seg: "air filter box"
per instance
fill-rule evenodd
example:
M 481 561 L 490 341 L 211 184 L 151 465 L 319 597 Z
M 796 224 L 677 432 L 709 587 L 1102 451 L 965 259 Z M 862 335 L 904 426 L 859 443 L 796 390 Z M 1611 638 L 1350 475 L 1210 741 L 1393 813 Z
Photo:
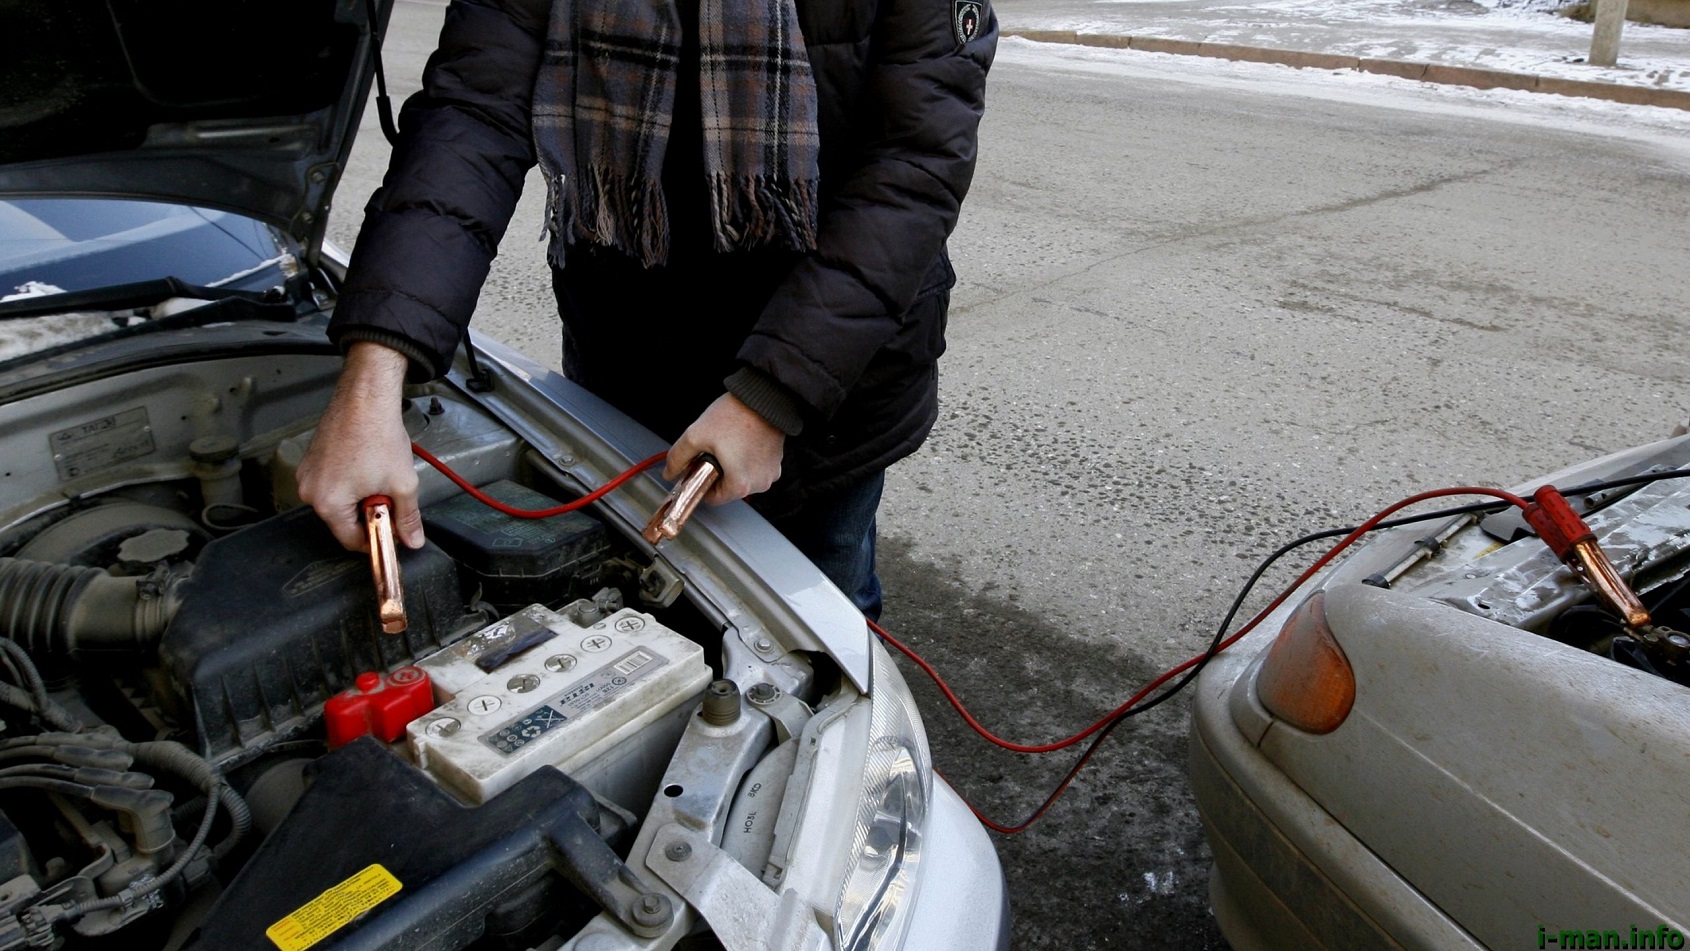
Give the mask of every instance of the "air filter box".
M 387 635 L 381 628 L 368 557 L 344 550 L 310 509 L 298 508 L 207 544 L 180 592 L 181 605 L 160 642 L 160 655 L 175 685 L 187 696 L 190 708 L 179 713 L 194 726 L 202 754 L 226 767 L 256 754 L 273 742 L 304 731 L 319 716 L 323 700 L 352 686 L 360 672 L 393 670 L 448 646 L 465 613 L 456 566 L 449 556 L 431 544 L 417 551 L 399 547 L 409 630 Z
M 609 553 L 609 536 L 604 526 L 583 512 L 569 512 L 543 519 L 523 519 L 504 514 L 464 493 L 423 510 L 428 536 L 459 561 L 468 576 L 481 584 L 483 599 L 502 608 L 514 608 L 534 603 L 555 603 L 588 593 L 597 585 L 594 568 Z M 481 488 L 490 497 L 519 509 L 536 510 L 557 507 L 559 502 L 512 481 L 500 481 Z

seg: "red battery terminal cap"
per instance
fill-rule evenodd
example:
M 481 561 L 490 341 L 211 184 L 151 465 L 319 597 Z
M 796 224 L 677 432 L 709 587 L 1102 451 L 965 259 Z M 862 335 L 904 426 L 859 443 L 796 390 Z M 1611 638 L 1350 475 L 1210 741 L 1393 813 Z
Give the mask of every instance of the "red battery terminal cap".
M 410 722 L 432 711 L 436 705 L 430 678 L 424 670 L 415 666 L 406 666 L 384 675 L 375 671 L 358 674 L 354 688 L 331 697 L 324 704 L 324 717 L 328 745 L 331 749 L 340 747 L 361 736 L 372 735 L 386 742 L 394 742 L 402 735 Z

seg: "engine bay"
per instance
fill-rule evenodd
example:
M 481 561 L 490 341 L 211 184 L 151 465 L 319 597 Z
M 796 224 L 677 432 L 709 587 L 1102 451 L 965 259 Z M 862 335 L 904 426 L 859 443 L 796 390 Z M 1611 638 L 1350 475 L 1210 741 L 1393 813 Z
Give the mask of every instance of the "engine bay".
M 425 548 L 400 552 L 409 629 L 390 635 L 380 625 L 367 557 L 343 550 L 295 493 L 294 476 L 340 361 L 315 352 L 282 357 L 235 356 L 133 370 L 33 393 L 0 408 L 0 705 L 0 948 L 406 948 L 475 949 L 553 949 L 604 914 L 638 935 L 670 928 L 675 910 L 626 867 L 628 848 L 653 803 L 682 795 L 665 777 L 700 728 L 739 746 L 721 810 L 746 797 L 738 779 L 777 747 L 777 731 L 736 726 L 741 697 L 724 672 L 723 626 L 690 600 L 674 571 L 588 509 L 531 522 L 498 513 L 441 481 L 424 484 Z M 411 437 L 501 502 L 537 508 L 578 497 L 583 488 L 450 383 L 408 388 L 404 416 Z M 822 655 L 789 654 L 781 700 L 793 729 L 840 688 L 841 678 Z M 762 874 L 779 812 L 764 805 L 745 820 L 735 858 Z
M 1646 608 L 1650 622 L 1633 630 L 1585 584 L 1578 573 L 1562 563 L 1511 509 L 1485 518 L 1459 517 L 1415 541 L 1413 553 L 1392 569 L 1370 576 L 1366 582 L 1413 592 L 1471 614 L 1504 623 L 1604 657 L 1648 674 L 1690 686 L 1690 583 L 1690 489 L 1678 478 L 1663 478 L 1590 493 L 1572 490 L 1592 534 Z M 1641 461 L 1611 471 L 1581 474 L 1571 485 L 1619 476 L 1621 481 L 1674 474 L 1690 446 L 1670 442 Z

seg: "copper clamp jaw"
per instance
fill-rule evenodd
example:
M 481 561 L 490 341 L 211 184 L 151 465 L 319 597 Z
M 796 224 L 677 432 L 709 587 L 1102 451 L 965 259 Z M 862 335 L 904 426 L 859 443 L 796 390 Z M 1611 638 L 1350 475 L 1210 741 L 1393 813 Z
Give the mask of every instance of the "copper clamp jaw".
M 677 536 L 687 520 L 720 478 L 722 470 L 718 461 L 708 454 L 700 454 L 694 460 L 646 525 L 641 536 L 649 543 L 654 545 Z
M 402 633 L 408 625 L 392 517 L 393 504 L 390 497 L 378 495 L 363 499 L 362 507 L 369 544 L 369 554 L 383 631 L 389 634 Z
M 1545 485 L 1538 489 L 1523 516 L 1554 554 L 1565 564 L 1595 593 L 1599 600 L 1620 616 L 1623 623 L 1633 634 L 1649 625 L 1651 620 L 1649 612 L 1600 547 L 1593 533 L 1554 486 Z

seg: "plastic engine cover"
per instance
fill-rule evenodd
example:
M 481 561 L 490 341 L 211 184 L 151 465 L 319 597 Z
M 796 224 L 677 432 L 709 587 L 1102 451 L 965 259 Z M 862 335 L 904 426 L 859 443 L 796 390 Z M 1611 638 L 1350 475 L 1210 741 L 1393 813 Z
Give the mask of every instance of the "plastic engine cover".
M 453 560 L 432 544 L 419 551 L 399 548 L 409 629 L 401 634 L 387 635 L 381 630 L 368 558 L 343 550 L 313 512 L 301 507 L 206 545 L 181 593 L 183 602 L 161 641 L 160 653 L 176 684 L 186 692 L 202 754 L 227 766 L 307 727 L 327 698 L 352 686 L 361 672 L 390 670 L 450 645 L 450 633 L 465 613 Z
M 270 835 L 213 907 L 189 951 L 264 949 L 287 951 L 455 951 L 489 936 L 508 936 L 505 947 L 525 948 L 572 916 L 584 923 L 598 908 L 566 883 L 614 874 L 619 864 L 607 843 L 627 830 L 615 812 L 602 811 L 588 791 L 556 770 L 540 769 L 485 806 L 464 807 L 374 739 L 365 737 L 321 759 L 316 778 L 276 831 Z
M 543 765 L 555 765 L 568 772 L 694 700 L 713 677 L 698 645 L 638 611 L 625 608 L 583 628 L 567 617 L 535 604 L 473 636 L 455 648 L 418 663 L 431 676 L 443 705 L 408 725 L 409 740 L 418 764 L 471 802 L 483 802 Z M 509 643 L 529 645 L 489 671 L 476 663 L 484 655 L 504 656 Z
M 590 567 L 609 554 L 609 534 L 603 525 L 584 512 L 575 511 L 537 520 L 512 517 L 486 505 L 465 493 L 430 506 L 423 513 L 429 537 L 439 542 L 482 587 L 484 600 L 508 609 L 538 601 L 554 602 L 570 596 L 585 594 L 592 586 Z M 499 481 L 483 487 L 484 493 L 501 502 L 531 511 L 557 507 L 558 501 L 511 481 Z

